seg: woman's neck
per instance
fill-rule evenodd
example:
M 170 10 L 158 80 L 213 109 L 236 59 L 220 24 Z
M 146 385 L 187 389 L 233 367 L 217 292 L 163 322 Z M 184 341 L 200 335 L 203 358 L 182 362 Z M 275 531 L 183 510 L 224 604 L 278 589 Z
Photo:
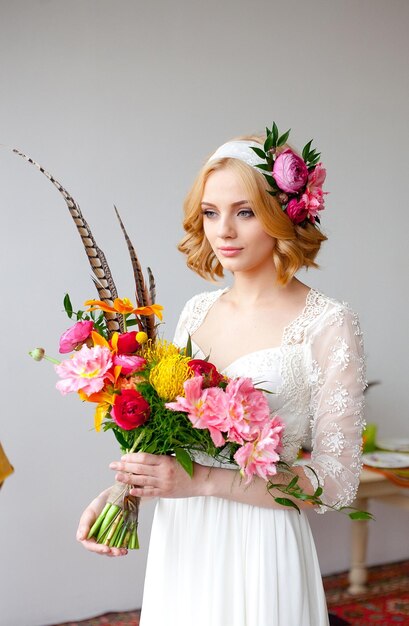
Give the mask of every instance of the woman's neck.
M 245 302 L 249 305 L 259 303 L 263 301 L 272 300 L 277 301 L 283 297 L 287 297 L 301 291 L 305 292 L 309 289 L 295 277 L 287 285 L 283 286 L 277 282 L 275 269 L 273 273 L 270 268 L 268 272 L 259 272 L 255 275 L 250 273 L 238 272 L 234 274 L 233 284 L 228 293 L 228 297 L 232 302 L 241 303 Z

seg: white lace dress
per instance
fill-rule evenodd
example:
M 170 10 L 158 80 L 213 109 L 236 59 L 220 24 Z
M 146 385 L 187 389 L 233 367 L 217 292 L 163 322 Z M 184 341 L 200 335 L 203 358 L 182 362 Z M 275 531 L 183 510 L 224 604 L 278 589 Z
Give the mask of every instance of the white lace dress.
M 327 626 L 328 618 L 318 561 L 307 517 L 291 509 L 264 508 L 213 497 L 198 497 L 182 499 L 161 499 L 157 502 L 151 537 L 140 626 Z M 308 294 L 304 311 L 285 330 L 281 345 L 247 354 L 234 361 L 222 372 L 231 377 L 249 376 L 275 393 L 266 395 L 272 411 L 286 423 L 283 458 L 293 464 L 305 436 L 311 436 L 313 448 L 311 463 L 324 489 L 322 499 L 329 504 L 348 505 L 353 501 L 358 484 L 360 470 L 363 394 L 366 385 L 362 335 L 357 317 L 348 306 L 311 289 Z M 188 301 L 181 315 L 174 341 L 182 347 L 201 324 L 210 308 L 225 290 L 202 293 Z M 316 481 L 312 471 L 304 469 L 314 486 Z M 200 459 L 203 464 L 211 464 L 210 459 Z M 205 357 L 199 350 L 197 358 Z

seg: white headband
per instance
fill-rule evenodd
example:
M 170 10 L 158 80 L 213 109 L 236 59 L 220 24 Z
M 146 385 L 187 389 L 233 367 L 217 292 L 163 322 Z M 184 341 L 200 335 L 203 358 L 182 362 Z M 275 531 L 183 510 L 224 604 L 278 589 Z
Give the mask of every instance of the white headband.
M 263 149 L 263 145 L 257 142 L 242 140 L 230 141 L 220 146 L 208 160 L 207 164 L 214 160 L 222 158 L 233 158 L 238 159 L 253 167 L 257 165 L 266 163 L 265 159 L 261 159 L 251 148 L 252 147 Z M 256 168 L 259 173 L 262 173 L 262 169 Z

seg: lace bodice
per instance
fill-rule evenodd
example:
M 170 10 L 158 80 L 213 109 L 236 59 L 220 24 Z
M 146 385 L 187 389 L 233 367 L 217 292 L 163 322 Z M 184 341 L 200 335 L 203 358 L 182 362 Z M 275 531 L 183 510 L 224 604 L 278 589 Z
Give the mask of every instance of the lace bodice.
M 356 494 L 361 466 L 361 447 L 363 420 L 363 393 L 366 386 L 363 341 L 358 318 L 348 305 L 328 297 L 312 288 L 308 293 L 303 312 L 285 328 L 280 346 L 260 350 L 241 356 L 226 367 L 222 372 L 230 377 L 250 376 L 256 384 L 262 382 L 262 387 L 272 392 L 266 396 L 273 416 L 278 414 L 285 423 L 282 459 L 291 464 L 295 463 L 302 443 L 310 436 L 312 445 L 312 455 L 309 464 L 315 471 L 323 488 L 322 500 L 330 505 L 345 506 L 352 502 Z M 177 345 L 185 346 L 189 336 L 193 334 L 203 322 L 209 310 L 226 289 L 198 294 L 187 302 L 179 319 L 174 340 Z M 316 488 L 316 478 L 312 471 L 304 467 L 305 474 Z M 193 343 L 197 358 L 205 358 L 200 348 Z

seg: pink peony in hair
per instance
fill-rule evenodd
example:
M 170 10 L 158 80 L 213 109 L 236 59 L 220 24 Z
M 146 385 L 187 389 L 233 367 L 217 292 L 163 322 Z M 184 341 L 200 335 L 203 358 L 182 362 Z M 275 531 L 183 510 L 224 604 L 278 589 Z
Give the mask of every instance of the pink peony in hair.
M 291 150 L 287 149 L 278 155 L 274 162 L 272 174 L 280 190 L 289 193 L 295 193 L 301 190 L 306 184 L 308 177 L 308 169 L 303 159 Z
M 324 195 L 326 195 L 322 188 L 324 182 L 326 177 L 326 169 L 319 163 L 309 175 L 305 192 L 301 195 L 301 200 L 304 204 L 310 218 L 313 223 L 315 222 L 315 218 L 318 214 L 318 212 L 324 210 Z
M 112 375 L 109 371 L 113 365 L 111 353 L 108 348 L 99 345 L 89 348 L 85 345 L 69 359 L 55 366 L 55 370 L 62 380 L 56 383 L 56 387 L 63 395 L 81 390 L 88 396 L 99 391 L 104 387 L 104 379 L 108 378 L 112 379 Z

